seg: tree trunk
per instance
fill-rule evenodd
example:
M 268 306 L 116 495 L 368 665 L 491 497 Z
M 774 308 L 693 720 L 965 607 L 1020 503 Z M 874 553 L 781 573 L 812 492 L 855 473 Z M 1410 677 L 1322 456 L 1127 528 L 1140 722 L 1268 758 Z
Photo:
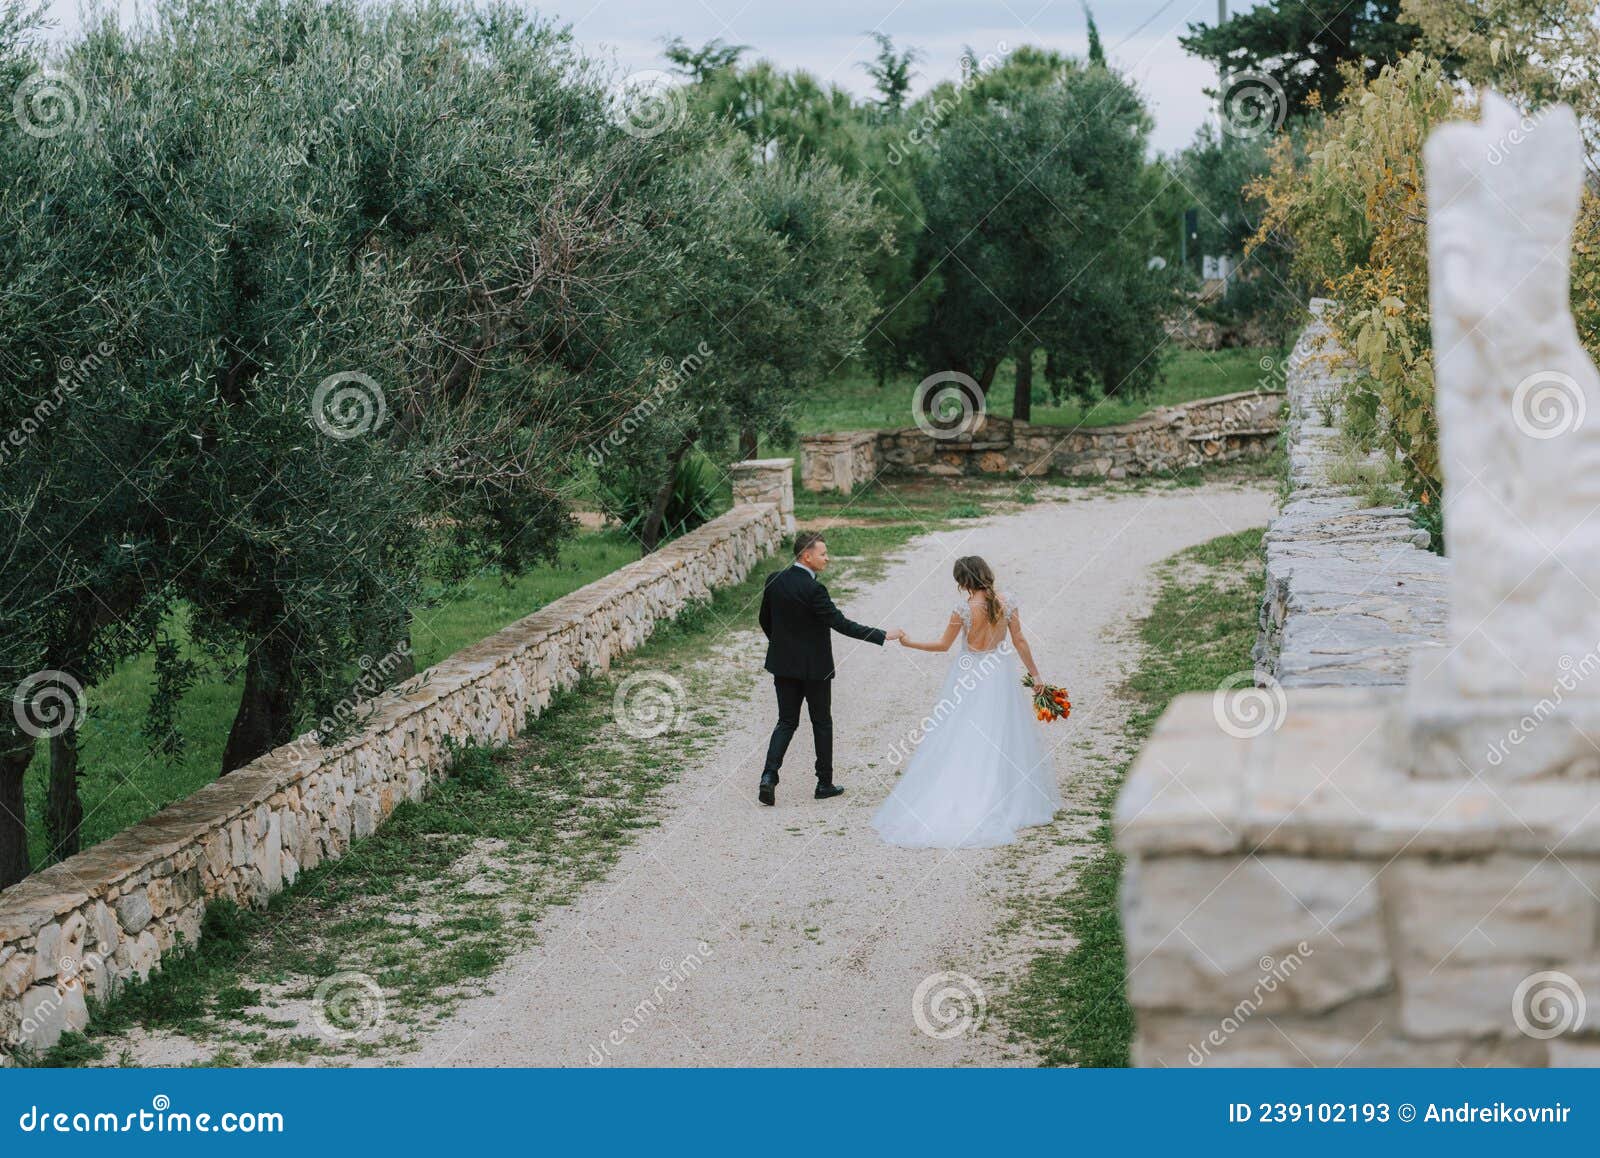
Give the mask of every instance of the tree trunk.
M 758 454 L 758 438 L 756 430 L 752 427 L 745 427 L 741 430 L 739 444 L 739 460 L 748 460 L 756 458 Z
M 1032 362 L 1035 348 L 1030 344 L 1024 344 L 1017 352 L 1015 359 L 1016 371 L 1012 419 L 1025 422 L 1031 420 Z
M 79 791 L 79 756 L 77 730 L 75 724 L 49 739 L 50 775 L 47 796 L 45 822 L 51 860 L 60 860 L 80 852 L 80 831 L 83 818 L 83 809 Z
M 985 398 L 990 390 L 1000 359 L 996 358 L 987 361 L 976 380 Z
M 5 888 L 29 875 L 31 864 L 28 846 L 28 832 L 25 813 L 24 775 L 35 753 L 35 739 L 14 728 L 0 729 L 0 888 Z
M 660 543 L 668 505 L 675 487 L 679 465 L 693 446 L 697 435 L 689 434 L 671 456 L 665 478 L 657 493 L 641 533 L 643 549 L 647 553 L 653 552 Z
M 294 677 L 295 644 L 279 630 L 256 642 L 247 659 L 243 694 L 223 753 L 221 772 L 227 774 L 291 739 L 297 696 L 297 681 Z

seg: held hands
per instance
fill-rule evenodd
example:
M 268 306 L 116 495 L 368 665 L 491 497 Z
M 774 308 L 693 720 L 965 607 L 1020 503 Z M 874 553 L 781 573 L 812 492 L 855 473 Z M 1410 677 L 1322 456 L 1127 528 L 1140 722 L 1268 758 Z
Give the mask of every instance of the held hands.
M 905 637 L 905 633 L 902 629 L 896 628 L 891 628 L 886 631 L 885 636 L 886 641 L 903 641 Z

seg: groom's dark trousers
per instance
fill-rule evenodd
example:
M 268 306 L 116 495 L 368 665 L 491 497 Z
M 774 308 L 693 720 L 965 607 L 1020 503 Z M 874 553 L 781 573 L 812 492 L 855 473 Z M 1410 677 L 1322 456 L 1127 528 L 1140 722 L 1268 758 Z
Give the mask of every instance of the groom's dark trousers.
M 763 772 L 777 775 L 790 742 L 798 728 L 802 703 L 807 705 L 813 735 L 816 759 L 815 766 L 817 779 L 824 784 L 832 783 L 832 758 L 831 681 L 826 679 L 808 680 L 776 675 L 775 682 L 778 707 L 778 721 L 770 738 Z
M 824 585 L 807 570 L 797 564 L 767 576 L 760 613 L 760 624 L 769 641 L 764 667 L 774 676 L 778 705 L 778 721 L 772 733 L 763 770 L 763 781 L 776 782 L 778 771 L 799 722 L 800 705 L 805 704 L 812 725 L 816 754 L 816 773 L 820 784 L 832 784 L 832 753 L 831 683 L 835 670 L 831 647 L 831 631 L 882 645 L 885 640 L 885 631 L 852 622 L 834 605 Z

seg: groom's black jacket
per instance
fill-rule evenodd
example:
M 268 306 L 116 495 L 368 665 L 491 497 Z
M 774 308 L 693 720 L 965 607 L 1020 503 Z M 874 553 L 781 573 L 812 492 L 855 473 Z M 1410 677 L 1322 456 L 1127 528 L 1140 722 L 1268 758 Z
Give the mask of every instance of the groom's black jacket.
M 767 576 L 758 620 L 769 641 L 764 668 L 776 676 L 812 680 L 832 679 L 835 673 L 830 631 L 881 645 L 885 642 L 885 631 L 852 622 L 834 605 L 825 586 L 809 572 L 796 564 Z

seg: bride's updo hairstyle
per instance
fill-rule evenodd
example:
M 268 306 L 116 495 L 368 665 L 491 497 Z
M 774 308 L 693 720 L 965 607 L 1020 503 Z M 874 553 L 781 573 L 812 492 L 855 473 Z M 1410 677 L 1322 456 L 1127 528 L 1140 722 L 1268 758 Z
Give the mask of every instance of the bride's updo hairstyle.
M 966 556 L 956 559 L 953 568 L 953 577 L 958 586 L 969 592 L 981 592 L 985 595 L 986 609 L 991 623 L 999 621 L 1001 614 L 1000 602 L 994 588 L 995 578 L 992 567 L 980 556 Z

